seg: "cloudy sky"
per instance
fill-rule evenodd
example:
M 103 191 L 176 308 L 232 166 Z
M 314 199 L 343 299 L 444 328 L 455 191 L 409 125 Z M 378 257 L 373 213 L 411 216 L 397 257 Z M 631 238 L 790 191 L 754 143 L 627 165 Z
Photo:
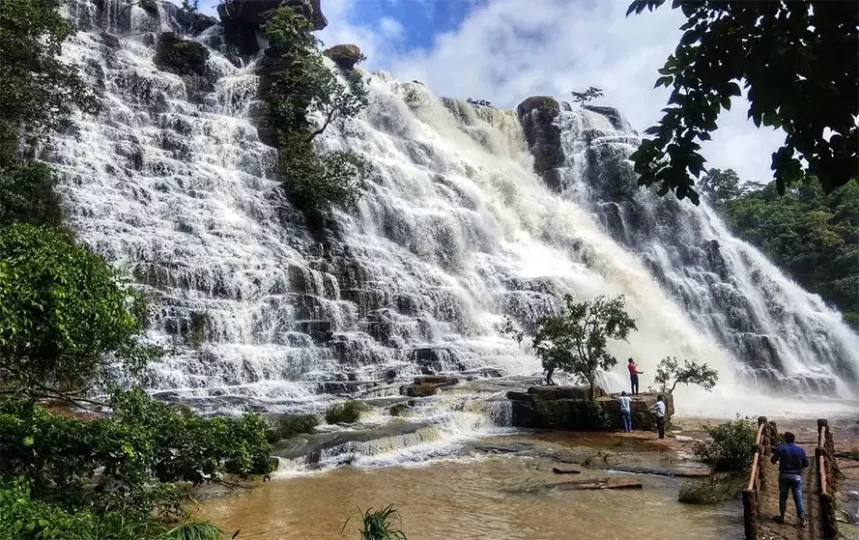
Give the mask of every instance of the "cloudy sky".
M 552 95 L 560 99 L 569 99 L 570 91 L 595 86 L 602 88 L 606 95 L 593 103 L 618 107 L 639 132 L 658 120 L 669 93 L 667 89 L 652 89 L 658 71 L 679 40 L 682 14 L 665 6 L 655 12 L 628 17 L 624 15 L 630 0 L 322 0 L 322 8 L 330 25 L 318 34 L 327 46 L 344 43 L 358 44 L 369 58 L 364 68 L 385 70 L 402 80 L 421 80 L 438 95 L 489 100 L 498 107 L 511 108 L 530 95 Z M 781 132 L 757 128 L 745 119 L 746 108 L 737 102 L 730 113 L 720 118 L 719 129 L 703 150 L 709 167 L 734 168 L 744 180 L 768 181 L 771 177 L 770 156 L 784 138 Z

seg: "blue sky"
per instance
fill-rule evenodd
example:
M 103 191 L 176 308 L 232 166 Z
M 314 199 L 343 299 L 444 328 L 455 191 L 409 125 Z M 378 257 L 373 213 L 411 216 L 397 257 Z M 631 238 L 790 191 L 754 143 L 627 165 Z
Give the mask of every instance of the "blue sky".
M 571 91 L 597 86 L 606 92 L 598 104 L 618 107 L 639 132 L 658 121 L 669 94 L 666 88 L 653 89 L 658 69 L 678 43 L 683 16 L 668 4 L 654 12 L 628 17 L 624 16 L 629 0 L 320 0 L 330 26 L 318 34 L 327 46 L 344 43 L 357 43 L 368 57 L 365 69 L 389 71 L 396 79 L 422 81 L 440 96 L 487 99 L 499 107 L 513 108 L 529 95 L 549 95 L 568 100 Z M 746 118 L 747 108 L 736 102 L 731 112 L 719 118 L 719 129 L 702 149 L 710 167 L 734 168 L 744 180 L 766 181 L 771 177 L 770 156 L 783 140 L 783 133 L 756 129 Z M 205 2 L 210 12 L 215 1 Z

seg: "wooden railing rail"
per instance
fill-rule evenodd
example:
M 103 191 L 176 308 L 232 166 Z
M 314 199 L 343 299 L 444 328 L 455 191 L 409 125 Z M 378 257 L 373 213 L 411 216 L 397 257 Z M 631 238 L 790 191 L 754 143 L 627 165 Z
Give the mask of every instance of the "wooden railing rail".
M 818 429 L 818 442 L 815 453 L 818 481 L 818 493 L 820 506 L 821 526 L 821 532 L 824 539 L 834 539 L 838 536 L 837 528 L 835 494 L 838 470 L 835 456 L 834 441 L 826 419 L 819 419 L 817 423 Z
M 744 521 L 745 539 L 750 540 L 756 540 L 758 536 L 757 520 L 760 501 L 760 491 L 766 488 L 765 465 L 763 461 L 772 451 L 777 444 L 778 437 L 776 424 L 768 422 L 766 417 L 758 417 L 758 428 L 755 441 L 755 452 L 753 457 L 752 466 L 747 487 L 743 492 Z

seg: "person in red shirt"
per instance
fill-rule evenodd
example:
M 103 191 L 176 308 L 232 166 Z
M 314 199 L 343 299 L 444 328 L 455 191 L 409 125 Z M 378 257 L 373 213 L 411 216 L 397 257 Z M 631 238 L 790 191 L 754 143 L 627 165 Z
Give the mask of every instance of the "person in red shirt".
M 628 368 L 630 376 L 631 387 L 631 391 L 633 395 L 637 395 L 639 392 L 639 380 L 638 375 L 644 373 L 638 370 L 633 358 L 628 358 Z

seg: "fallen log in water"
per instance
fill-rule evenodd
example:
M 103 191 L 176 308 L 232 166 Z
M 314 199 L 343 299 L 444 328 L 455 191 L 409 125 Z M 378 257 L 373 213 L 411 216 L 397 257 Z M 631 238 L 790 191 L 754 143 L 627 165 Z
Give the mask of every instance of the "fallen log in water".
M 553 484 L 552 488 L 563 490 L 591 490 L 614 489 L 642 489 L 642 483 L 634 479 L 616 478 L 599 478 L 595 479 L 582 480 Z

